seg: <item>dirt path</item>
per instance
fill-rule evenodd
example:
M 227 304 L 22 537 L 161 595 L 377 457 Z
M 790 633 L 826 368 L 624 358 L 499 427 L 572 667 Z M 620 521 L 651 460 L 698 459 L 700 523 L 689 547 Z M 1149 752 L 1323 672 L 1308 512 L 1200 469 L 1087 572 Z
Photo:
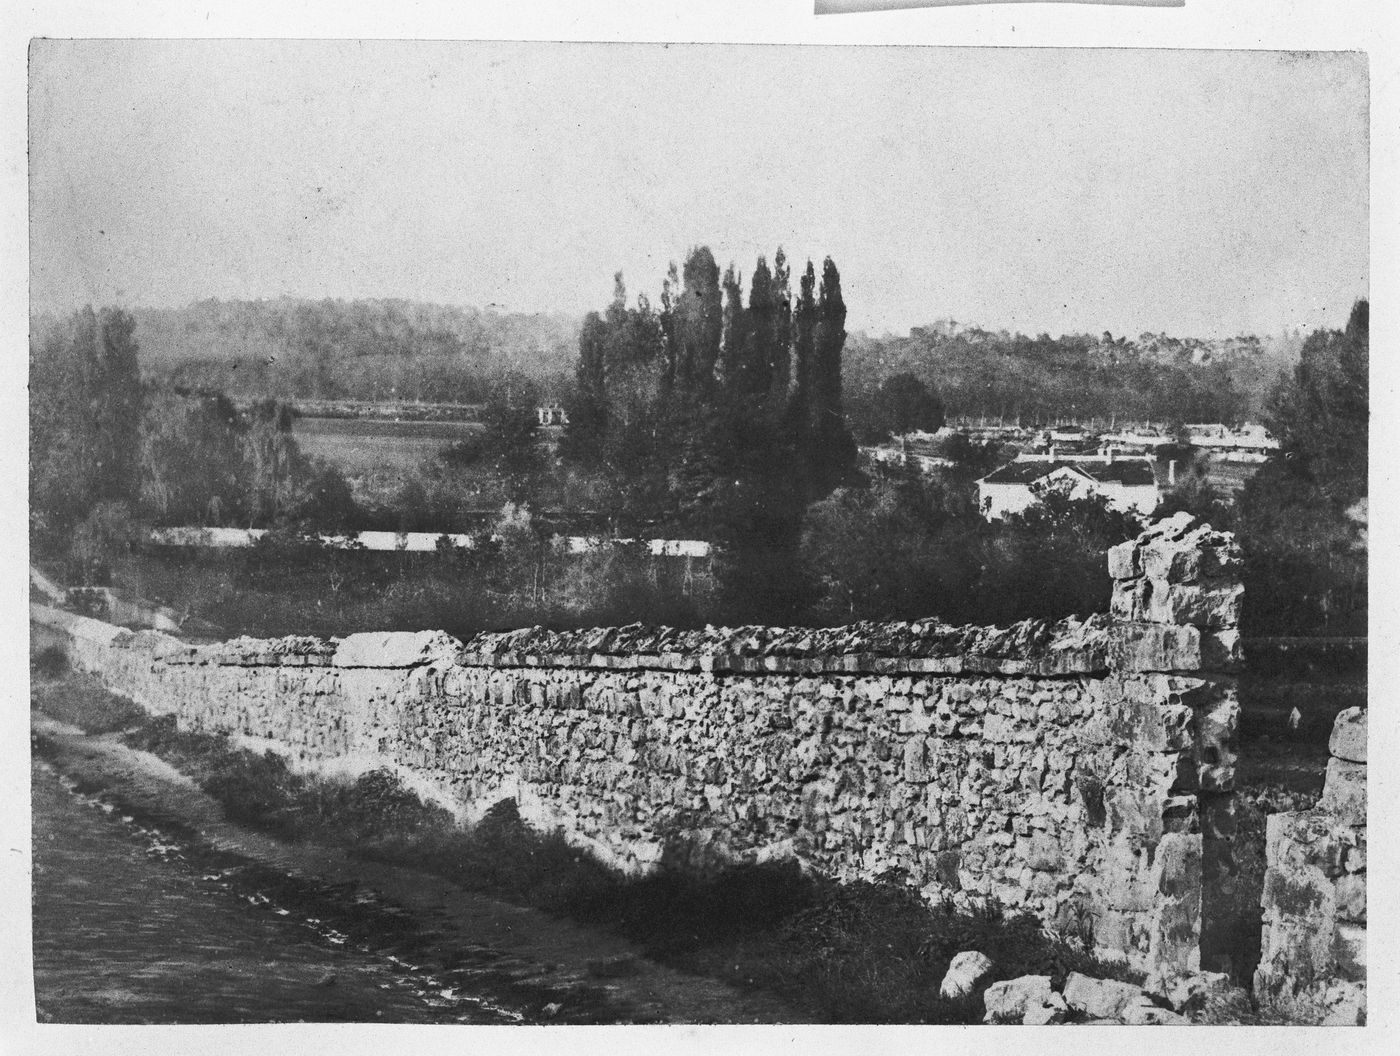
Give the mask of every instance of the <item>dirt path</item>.
M 485 948 L 500 952 L 498 964 L 513 989 L 577 995 L 580 1003 L 595 1006 L 589 1018 L 625 1022 L 709 1023 L 784 1023 L 812 1021 L 810 1017 L 767 994 L 742 992 L 714 979 L 687 975 L 648 960 L 622 937 L 481 896 L 430 874 L 355 858 L 337 848 L 284 842 L 226 821 L 218 804 L 186 776 L 161 759 L 122 744 L 115 735 L 90 735 L 36 714 L 32 729 L 44 741 L 44 757 L 56 769 L 153 823 L 178 828 L 217 851 L 250 860 L 287 876 L 306 879 L 349 893 L 368 892 L 405 911 L 418 927 L 426 926 L 438 955 Z

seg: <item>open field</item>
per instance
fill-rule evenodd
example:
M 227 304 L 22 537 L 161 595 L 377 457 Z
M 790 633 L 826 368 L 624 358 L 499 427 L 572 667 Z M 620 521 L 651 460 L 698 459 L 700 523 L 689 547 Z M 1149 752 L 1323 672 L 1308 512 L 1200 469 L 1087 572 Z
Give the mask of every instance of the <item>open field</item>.
M 322 459 L 349 477 L 383 474 L 398 475 L 410 473 L 425 461 L 433 458 L 443 449 L 480 431 L 480 424 L 465 422 L 433 422 L 387 421 L 362 418 L 327 418 L 299 417 L 294 422 L 293 433 L 302 451 L 309 456 Z

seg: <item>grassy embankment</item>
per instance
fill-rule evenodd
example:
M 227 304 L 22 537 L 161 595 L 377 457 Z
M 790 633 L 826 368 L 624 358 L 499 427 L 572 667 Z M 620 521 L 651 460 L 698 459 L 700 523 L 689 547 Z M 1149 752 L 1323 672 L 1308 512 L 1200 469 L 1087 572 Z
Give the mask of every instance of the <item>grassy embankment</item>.
M 981 1021 L 981 997 L 945 1002 L 937 992 L 951 957 L 961 950 L 980 949 L 997 963 L 996 979 L 1041 972 L 1061 977 L 1074 969 L 1094 975 L 1135 978 L 1122 967 L 1097 961 L 1075 940 L 1051 938 L 1032 919 L 990 911 L 972 916 L 923 904 L 911 891 L 895 885 L 867 883 L 840 885 L 801 875 L 794 866 L 741 867 L 704 880 L 667 873 L 639 879 L 623 877 L 565 842 L 561 834 L 532 831 L 507 799 L 469 830 L 456 826 L 445 810 L 424 804 L 386 771 L 371 772 L 350 783 L 294 774 L 278 756 L 237 749 L 222 735 L 180 731 L 168 717 L 156 718 L 106 691 L 89 677 L 62 672 L 62 657 L 49 655 L 36 666 L 32 706 L 50 717 L 92 732 L 121 732 L 125 743 L 160 756 L 194 778 L 235 821 L 283 838 L 340 845 L 363 857 L 429 871 L 468 889 L 614 931 L 635 942 L 648 957 L 672 967 L 771 992 L 829 1022 L 969 1023 Z

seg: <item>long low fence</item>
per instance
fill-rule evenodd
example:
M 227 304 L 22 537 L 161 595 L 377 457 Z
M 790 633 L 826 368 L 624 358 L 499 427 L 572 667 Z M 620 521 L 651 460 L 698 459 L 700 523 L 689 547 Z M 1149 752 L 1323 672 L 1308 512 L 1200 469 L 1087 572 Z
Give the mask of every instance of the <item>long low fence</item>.
M 1234 776 L 1239 555 L 1232 539 L 1179 515 L 1109 553 L 1115 585 L 1112 613 L 1054 623 L 1031 621 L 1004 628 L 950 627 L 932 621 L 813 629 L 748 628 L 696 631 L 627 627 L 562 633 L 528 630 L 456 640 L 440 632 L 358 634 L 342 639 L 289 638 L 192 645 L 156 631 L 129 631 L 35 604 L 35 635 L 64 644 L 73 661 L 155 713 L 278 751 L 306 768 L 357 770 L 385 765 L 468 821 L 505 796 L 516 800 L 523 815 L 627 871 L 790 859 L 835 879 L 897 879 L 933 899 L 968 904 L 992 900 L 1063 929 L 1090 934 L 1095 949 L 1156 973 L 1193 972 L 1219 952 L 1208 911 L 1213 873 L 1231 870 L 1227 835 Z

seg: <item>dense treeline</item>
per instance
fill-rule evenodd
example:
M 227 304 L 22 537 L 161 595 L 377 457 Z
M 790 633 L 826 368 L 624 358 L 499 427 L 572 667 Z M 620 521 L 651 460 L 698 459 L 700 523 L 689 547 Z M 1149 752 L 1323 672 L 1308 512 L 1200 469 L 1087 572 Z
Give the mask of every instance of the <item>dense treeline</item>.
M 843 412 L 841 367 L 846 314 L 838 269 L 827 257 L 819 279 L 810 260 L 793 290 L 789 263 L 780 248 L 770 269 L 766 258 L 758 259 L 744 299 L 742 278 L 732 265 L 722 274 L 708 247 L 691 251 L 681 270 L 673 262 L 656 311 L 644 294 L 629 308 L 621 275 L 609 309 L 586 316 L 580 336 L 575 390 L 569 402 L 569 423 L 561 449 L 566 460 L 589 467 L 609 480 L 623 524 L 717 541 L 725 555 L 719 571 L 722 591 L 733 614 L 761 619 L 791 618 L 800 608 L 804 578 L 796 562 L 803 510 L 853 475 L 856 452 Z
M 373 625 L 378 597 L 395 599 L 385 618 L 396 627 L 452 617 L 452 628 L 644 618 L 673 623 L 829 622 L 938 616 L 949 621 L 992 622 L 1102 610 L 1109 592 L 1102 551 L 1139 528 L 1133 518 L 1055 494 L 1023 516 L 990 526 L 976 513 L 974 481 L 996 462 L 997 452 L 965 442 L 944 445 L 953 467 L 931 478 L 900 470 L 858 472 L 847 417 L 863 437 L 938 426 L 946 391 L 907 370 L 848 400 L 843 383 L 846 308 L 834 262 L 792 276 L 784 254 L 758 261 L 747 285 L 702 247 L 668 275 L 656 308 L 644 294 L 630 305 L 620 277 L 611 306 L 586 318 L 578 336 L 569 418 L 557 458 L 542 442 L 533 411 L 543 392 L 536 378 L 507 370 L 481 389 L 484 428 L 405 482 L 383 510 L 358 509 L 343 478 L 298 451 L 285 405 L 259 400 L 241 412 L 223 395 L 181 393 L 142 378 L 137 322 L 123 311 L 84 311 L 31 335 L 31 528 L 35 550 L 87 581 L 99 581 L 133 545 L 137 525 L 206 523 L 299 529 L 375 527 L 435 531 L 483 531 L 482 500 L 488 480 L 493 514 L 477 552 L 427 555 L 404 566 L 278 549 L 209 560 L 210 583 L 188 569 L 180 574 L 256 625 L 257 612 L 236 600 L 247 592 L 288 627 L 299 618 Z M 1185 507 L 1237 532 L 1247 555 L 1245 630 L 1252 634 L 1364 633 L 1366 612 L 1365 512 L 1368 423 L 1369 306 L 1362 301 L 1344 331 L 1318 331 L 1304 341 L 1296 367 L 1275 385 L 1263 417 L 1282 445 L 1232 506 L 1189 475 L 1159 513 Z M 596 531 L 703 538 L 719 544 L 718 590 L 686 565 L 668 579 L 646 556 L 623 547 L 579 557 L 555 538 L 560 522 L 540 511 L 580 507 L 605 515 Z M 272 602 L 277 589 L 303 596 Z
M 1056 338 L 942 326 L 915 329 L 906 337 L 853 337 L 846 361 L 846 383 L 853 401 L 865 401 L 891 376 L 909 375 L 937 394 L 950 415 L 1000 418 L 1027 422 L 1081 419 L 1235 423 L 1257 418 L 1271 388 L 1285 368 L 1293 349 L 1291 342 L 1265 344 L 1255 337 L 1209 342 L 1146 334 L 1135 340 L 1112 336 L 1068 335 Z
M 147 378 L 166 386 L 248 397 L 480 402 L 494 382 L 512 370 L 551 383 L 571 369 L 578 324 L 568 316 L 510 313 L 392 300 L 306 300 L 285 298 L 257 301 L 204 301 L 179 309 L 137 309 L 131 315 L 141 336 L 142 366 Z M 55 325 L 54 319 L 38 319 L 36 330 Z

